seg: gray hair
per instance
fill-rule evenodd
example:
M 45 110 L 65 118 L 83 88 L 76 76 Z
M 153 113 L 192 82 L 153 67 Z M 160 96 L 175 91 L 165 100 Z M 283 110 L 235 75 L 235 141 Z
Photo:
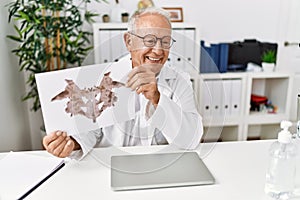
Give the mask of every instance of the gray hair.
M 147 7 L 149 8 L 142 9 L 135 12 L 131 17 L 128 23 L 128 30 L 129 32 L 133 32 L 135 30 L 136 20 L 141 16 L 147 14 L 157 14 L 162 16 L 166 18 L 171 28 L 170 15 L 168 12 L 161 8 L 157 7 Z

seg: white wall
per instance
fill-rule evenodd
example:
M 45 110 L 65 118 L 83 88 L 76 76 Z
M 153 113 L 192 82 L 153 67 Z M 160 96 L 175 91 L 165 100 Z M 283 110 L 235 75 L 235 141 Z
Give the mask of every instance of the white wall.
M 10 1 L 6 0 L 1 0 L 0 3 L 0 59 L 0 89 L 1 93 L 0 98 L 0 151 L 19 150 L 26 150 L 31 149 L 31 141 L 28 122 L 27 117 L 26 104 L 20 101 L 22 95 L 24 91 L 24 81 L 21 74 L 18 69 L 18 63 L 15 56 L 11 55 L 10 51 L 14 46 L 13 42 L 7 40 L 6 37 L 7 34 L 11 34 L 13 31 L 11 27 L 7 25 L 7 8 L 3 6 L 5 5 Z
M 282 43 L 286 41 L 293 45 L 291 45 L 284 47 L 280 48 L 279 55 L 280 55 L 279 59 L 277 63 L 278 64 L 277 71 L 288 71 L 295 74 L 294 76 L 294 80 L 292 88 L 292 95 L 290 105 L 291 109 L 290 110 L 290 120 L 295 121 L 297 120 L 297 95 L 300 94 L 300 49 L 298 45 L 300 41 L 300 0 L 287 0 L 291 3 L 288 5 L 284 5 L 285 13 L 290 13 L 287 15 L 285 15 L 285 19 L 281 23 L 286 24 L 286 28 L 281 31 L 282 36 L 283 40 Z
M 283 32 L 286 28 L 289 15 L 289 10 L 287 5 L 292 0 L 192 0 L 153 0 L 157 6 L 166 7 L 182 7 L 184 15 L 184 22 L 194 24 L 200 27 L 201 38 L 210 42 L 227 42 L 249 38 L 256 38 L 262 41 L 283 41 L 286 34 Z M 10 53 L 14 43 L 6 39 L 6 35 L 13 32 L 12 26 L 7 23 L 7 8 L 3 6 L 12 0 L 0 0 L 0 59 L 1 63 L 0 72 L 0 89 L 1 93 L 0 100 L 0 151 L 17 150 L 25 150 L 31 147 L 34 149 L 40 148 L 40 144 L 41 137 L 39 133 L 39 127 L 41 123 L 41 117 L 39 113 L 28 112 L 27 104 L 19 100 L 25 91 L 23 74 L 18 72 L 18 67 L 17 58 Z M 109 14 L 113 4 L 108 5 L 103 3 L 95 3 L 88 8 L 101 14 Z M 136 10 L 137 6 L 138 0 L 120 0 L 121 6 L 131 14 Z M 99 16 L 98 21 L 102 21 Z M 28 124 L 31 120 L 31 126 Z M 108 1 L 113 2 L 113 0 Z
M 204 0 L 153 0 L 156 6 L 165 7 L 183 7 L 184 22 L 191 23 L 196 25 L 201 28 L 201 38 L 211 42 L 218 41 L 231 41 L 240 40 L 246 38 L 256 38 L 261 40 L 276 41 L 278 40 L 279 23 L 282 16 L 280 6 L 282 0 Z M 137 6 L 138 0 L 129 0 L 131 1 L 120 0 L 120 3 L 123 9 L 128 11 L 132 14 L 136 10 Z M 92 9 L 102 14 L 109 14 L 114 4 L 111 0 L 111 5 L 103 4 L 93 4 Z

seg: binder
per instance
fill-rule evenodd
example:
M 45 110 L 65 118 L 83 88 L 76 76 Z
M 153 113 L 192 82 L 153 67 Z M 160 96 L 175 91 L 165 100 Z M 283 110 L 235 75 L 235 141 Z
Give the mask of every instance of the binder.
M 170 66 L 174 66 L 175 68 L 174 63 L 175 65 L 174 61 L 175 57 L 174 53 L 174 49 L 172 47 L 169 52 L 169 56 L 167 62 Z
M 219 59 L 218 68 L 220 73 L 224 73 L 227 72 L 228 62 L 229 45 L 225 43 L 220 43 L 219 46 Z
M 213 87 L 212 92 L 212 113 L 213 117 L 219 118 L 221 114 L 222 101 L 223 91 L 222 91 L 223 89 L 222 80 L 212 80 Z
M 184 68 L 189 71 L 194 70 L 195 62 L 195 49 L 196 45 L 198 47 L 195 43 L 195 29 L 186 29 L 185 31 L 184 29 L 185 41 L 185 46 L 184 57 L 185 61 L 184 66 L 185 64 Z
M 211 46 L 206 46 L 204 41 L 201 41 L 200 61 L 200 73 L 218 73 L 219 71 L 218 66 L 217 66 L 219 62 L 219 45 L 215 44 L 209 45 Z
M 200 58 L 200 73 L 209 73 L 213 72 L 209 67 L 209 62 L 210 48 L 209 48 L 204 45 L 204 41 L 201 41 Z
M 235 116 L 238 115 L 240 115 L 241 107 L 241 95 L 242 95 L 241 91 L 242 87 L 242 83 L 241 79 L 232 79 L 231 84 L 231 114 Z
M 93 48 L 98 48 L 100 49 L 99 53 L 100 61 L 99 63 L 104 63 L 111 62 L 110 47 L 110 30 L 102 30 L 101 29 L 100 34 L 99 46 Z
M 217 44 L 211 44 L 210 56 L 211 58 L 211 67 L 217 67 L 219 72 L 219 66 L 218 68 L 219 62 L 219 56 L 220 52 L 219 49 L 219 45 Z
M 111 30 L 110 33 L 110 41 L 111 57 L 111 61 L 113 62 L 117 62 L 121 56 L 122 55 L 121 50 L 122 50 L 121 46 L 121 42 L 123 39 L 123 38 L 120 31 L 118 30 Z
M 176 38 L 176 43 L 174 45 L 174 53 L 172 57 L 173 57 L 173 61 L 172 61 L 175 66 L 180 68 L 181 70 L 185 70 L 184 62 L 185 48 L 185 43 L 184 30 L 174 30 L 174 38 Z
M 213 81 L 209 80 L 204 80 L 203 83 L 203 91 L 201 97 L 201 101 L 200 108 L 201 114 L 204 118 L 209 117 L 212 115 L 212 97 L 213 85 Z
M 205 45 L 204 41 L 201 41 L 201 53 L 200 72 L 203 73 L 219 72 L 222 73 L 227 72 L 228 62 L 229 45 L 226 43 L 212 44 L 209 46 L 205 46 Z
M 227 117 L 231 115 L 231 103 L 232 89 L 231 91 L 232 80 L 230 79 L 224 79 L 223 82 L 223 94 L 222 99 L 221 112 L 222 116 L 223 116 Z
M 222 95 L 224 93 L 223 91 L 222 80 L 218 80 L 212 79 L 214 80 L 205 80 L 204 83 L 202 90 L 203 88 L 203 93 L 201 99 L 202 99 L 201 104 L 201 113 L 203 117 L 214 117 L 219 118 L 221 113 Z
M 117 29 L 115 30 L 111 30 L 110 33 L 110 38 L 111 36 L 110 42 L 111 56 L 112 62 L 117 62 L 121 58 L 128 53 L 128 52 L 125 45 L 123 37 L 125 31 L 121 29 Z
M 178 47 L 177 40 L 178 40 L 177 36 L 178 38 L 178 34 L 175 30 L 173 31 L 172 32 L 172 37 L 175 38 L 176 38 L 176 43 L 174 43 L 174 44 L 171 48 L 169 52 L 169 54 L 168 63 L 172 66 L 176 67 L 180 67 L 181 66 L 176 66 L 177 63 L 175 62 L 176 58 L 176 57 L 178 54 L 179 49 L 180 47 L 180 43 Z

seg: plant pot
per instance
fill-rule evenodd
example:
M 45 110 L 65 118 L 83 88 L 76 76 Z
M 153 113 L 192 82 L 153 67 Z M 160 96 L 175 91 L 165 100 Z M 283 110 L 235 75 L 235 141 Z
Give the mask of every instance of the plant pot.
M 110 17 L 107 15 L 103 15 L 102 17 L 103 23 L 107 23 L 110 22 Z
M 275 63 L 268 63 L 262 62 L 262 67 L 264 72 L 273 72 L 275 67 Z
M 129 18 L 128 16 L 122 16 L 122 21 L 123 23 L 127 23 Z
M 123 13 L 122 12 L 121 17 L 123 23 L 127 23 L 129 18 L 129 14 L 127 13 Z

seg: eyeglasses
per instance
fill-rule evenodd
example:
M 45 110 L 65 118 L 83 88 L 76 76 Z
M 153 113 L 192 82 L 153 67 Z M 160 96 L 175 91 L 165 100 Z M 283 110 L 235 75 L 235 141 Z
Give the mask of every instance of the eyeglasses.
M 138 35 L 131 32 L 128 32 L 128 33 L 137 37 L 143 40 L 143 42 L 146 47 L 154 47 L 156 44 L 158 40 L 160 40 L 162 48 L 164 49 L 168 49 L 177 41 L 170 36 L 165 36 L 161 38 L 159 38 L 154 35 L 150 34 L 146 35 L 143 37 Z

